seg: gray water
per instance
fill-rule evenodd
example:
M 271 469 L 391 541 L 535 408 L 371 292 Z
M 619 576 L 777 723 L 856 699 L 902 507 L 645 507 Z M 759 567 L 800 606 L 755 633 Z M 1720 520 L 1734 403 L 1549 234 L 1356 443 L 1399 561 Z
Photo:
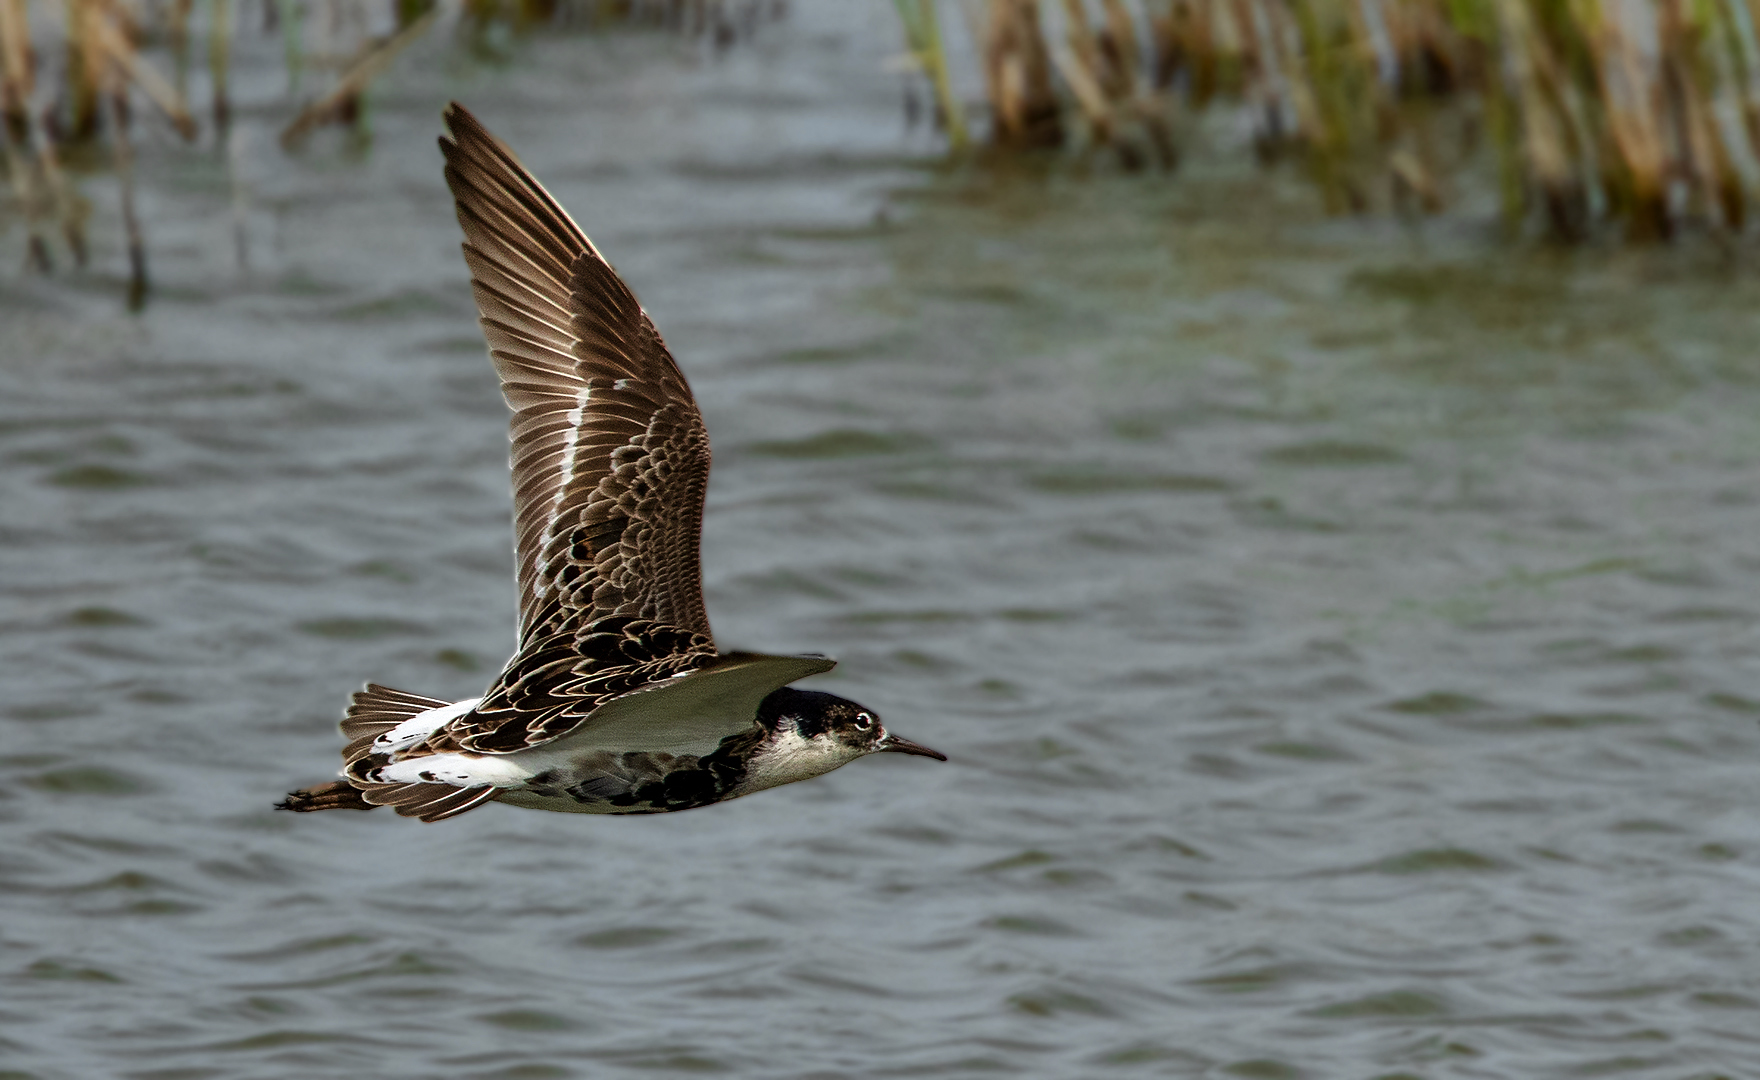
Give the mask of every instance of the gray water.
M 370 147 L 327 133 L 290 159 L 271 146 L 280 106 L 244 109 L 248 273 L 235 269 L 225 174 L 216 158 L 150 145 L 143 180 L 158 292 L 143 316 L 124 314 L 113 228 L 92 273 L 0 282 L 0 1078 L 743 1076 L 1696 1077 L 1760 1074 L 1760 276 L 1704 248 L 1564 255 L 1503 243 L 1467 211 L 1424 227 L 1324 218 L 1300 178 L 1203 160 L 1176 178 L 935 164 L 927 135 L 902 128 L 888 9 L 824 3 L 718 58 L 660 35 L 537 41 L 500 66 L 432 41 L 377 92 Z M 513 644 L 504 412 L 480 343 L 433 138 L 447 97 L 463 98 L 537 170 L 644 298 L 694 384 L 717 449 L 704 549 L 709 606 L 722 647 L 832 652 L 843 664 L 819 685 L 857 698 L 952 761 L 889 757 L 717 808 L 643 819 L 593 819 L 490 806 L 434 827 L 380 814 L 275 814 L 276 797 L 335 769 L 339 707 L 368 678 L 429 695 L 477 694 Z

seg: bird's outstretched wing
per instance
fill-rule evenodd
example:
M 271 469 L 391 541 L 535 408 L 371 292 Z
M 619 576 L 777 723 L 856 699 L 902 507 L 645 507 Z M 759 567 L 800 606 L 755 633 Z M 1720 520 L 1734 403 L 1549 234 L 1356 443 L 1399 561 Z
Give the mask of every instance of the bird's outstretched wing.
M 577 226 L 502 144 L 462 107 L 452 105 L 445 114 L 452 138 L 441 138 L 446 179 L 454 195 L 482 326 L 513 417 L 511 435 L 522 637 L 619 614 L 710 636 L 700 588 L 699 537 L 710 458 L 708 438 L 690 388 L 638 300 Z
M 701 591 L 699 545 L 710 458 L 708 437 L 689 387 L 646 312 L 581 230 L 505 146 L 463 108 L 453 103 L 444 115 L 451 136 L 440 138 L 482 325 L 505 397 L 514 414 L 511 426 L 515 542 L 520 613 L 520 651 L 478 708 L 434 741 L 477 752 L 508 753 L 547 741 L 573 729 L 596 705 L 660 678 L 702 667 L 716 655 Z

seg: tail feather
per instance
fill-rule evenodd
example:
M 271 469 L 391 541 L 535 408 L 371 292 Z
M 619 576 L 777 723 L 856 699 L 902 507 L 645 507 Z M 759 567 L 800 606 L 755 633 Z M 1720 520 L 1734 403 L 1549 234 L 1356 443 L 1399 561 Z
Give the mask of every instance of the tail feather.
M 396 690 L 374 683 L 368 683 L 365 688 L 353 694 L 341 725 L 342 733 L 352 740 L 368 735 L 375 738 L 412 717 L 428 710 L 445 706 L 451 702 Z
M 398 814 L 432 822 L 456 816 L 496 797 L 499 790 L 492 786 L 461 788 L 443 783 L 368 783 L 359 775 L 353 780 L 333 781 L 290 793 L 276 808 L 299 812 L 338 809 L 370 810 L 382 805 L 392 807 Z M 418 714 L 452 703 L 401 691 L 372 683 L 353 695 L 340 728 L 349 741 L 342 755 L 350 776 L 367 772 L 377 762 L 367 761 L 376 739 Z
M 341 731 L 350 741 L 343 751 L 345 768 L 366 755 L 377 738 L 418 714 L 450 704 L 446 701 L 396 690 L 369 682 L 364 689 L 355 693 L 341 723 Z
M 276 805 L 277 809 L 303 813 L 334 809 L 370 810 L 375 808 L 374 804 L 365 799 L 361 791 L 346 781 L 333 781 L 289 793 L 285 799 Z
M 366 787 L 361 793 L 365 800 L 374 805 L 387 805 L 403 816 L 416 817 L 425 822 L 434 822 L 458 815 L 494 798 L 499 790 L 492 786 L 462 788 L 442 783 L 395 783 Z
M 390 783 L 357 787 L 347 781 L 333 781 L 289 793 L 275 808 L 300 813 L 336 809 L 373 810 L 380 806 L 390 806 L 401 816 L 416 817 L 425 822 L 434 822 L 456 816 L 495 798 L 499 789 L 492 786 L 461 788 L 442 783 Z

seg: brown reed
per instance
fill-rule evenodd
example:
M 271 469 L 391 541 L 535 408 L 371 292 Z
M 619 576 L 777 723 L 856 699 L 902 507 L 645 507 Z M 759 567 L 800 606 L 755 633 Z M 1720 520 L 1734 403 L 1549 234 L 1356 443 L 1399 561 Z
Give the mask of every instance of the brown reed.
M 1472 172 L 1480 144 L 1490 142 L 1505 220 L 1563 241 L 1587 241 L 1611 224 L 1633 241 L 1665 240 L 1689 225 L 1728 239 L 1744 229 L 1760 159 L 1760 0 L 1194 0 L 985 0 L 976 32 L 992 145 L 1014 151 L 1110 145 L 1127 167 L 1176 160 L 1173 117 L 1221 106 L 1245 110 L 1261 159 L 1303 161 L 1329 210 L 1356 213 L 1384 204 L 1408 213 L 1435 213 L 1454 199 L 1452 177 Z M 946 73 L 946 56 L 920 58 L 921 71 Z M 912 18 L 931 20 L 932 0 L 921 0 Z
M 234 47 L 245 9 L 225 0 L 0 0 L 0 161 L 10 202 L 24 224 L 27 266 L 44 273 L 54 269 L 57 232 L 77 266 L 86 261 L 85 223 L 89 210 L 63 162 L 72 159 L 84 169 L 106 166 L 118 180 L 132 307 L 145 302 L 149 283 L 147 243 L 136 190 L 137 104 L 151 107 L 188 141 L 202 137 L 188 100 L 191 42 L 206 40 L 208 144 L 223 151 L 233 194 L 234 246 L 241 269 L 247 261 L 245 190 L 237 175 L 238 145 L 230 136 Z M 324 0 L 322 27 L 309 29 L 302 13 L 317 0 L 252 0 L 261 6 L 263 31 L 283 35 L 289 98 L 297 94 L 305 64 L 336 71 L 334 79 L 295 111 L 280 140 L 290 150 L 320 124 L 359 122 L 363 95 L 399 54 L 443 17 L 439 0 Z M 464 0 L 463 23 L 478 28 L 498 20 L 520 28 L 539 21 L 592 25 L 617 22 L 671 27 L 722 46 L 738 40 L 781 13 L 784 0 Z M 396 27 L 384 36 L 368 36 L 369 10 L 388 2 Z M 154 51 L 162 47 L 171 66 L 169 79 Z M 941 55 L 940 43 L 931 37 L 930 54 Z
M 911 63 L 929 80 L 936 106 L 936 120 L 939 127 L 947 133 L 950 147 L 957 151 L 965 145 L 967 138 L 963 112 L 954 97 L 945 61 L 946 57 L 934 0 L 894 0 L 905 31 Z
M 395 57 L 417 39 L 425 35 L 440 15 L 438 5 L 430 5 L 426 11 L 417 16 L 400 30 L 385 38 L 368 42 L 327 93 L 310 103 L 285 127 L 280 136 L 281 146 L 292 149 L 317 125 L 358 116 L 360 96 L 369 84 L 382 73 Z
M 1198 111 L 1232 107 L 1248 118 L 1260 160 L 1301 162 L 1331 211 L 1360 212 L 1386 205 L 1408 216 L 1439 211 L 1456 199 L 1488 143 L 1505 222 L 1565 241 L 1584 241 L 1617 229 L 1636 242 L 1663 241 L 1690 227 L 1729 241 L 1746 229 L 1760 163 L 1760 0 L 958 0 L 972 27 L 989 143 L 1007 153 L 1109 150 L 1125 168 L 1173 167 Z M 76 264 L 84 262 L 87 207 L 63 162 L 95 160 L 88 147 L 103 149 L 120 182 L 133 294 L 146 289 L 146 248 L 134 193 L 136 102 L 149 106 L 188 140 L 200 137 L 187 97 L 190 42 L 206 37 L 211 142 L 224 146 L 230 114 L 233 41 L 240 29 L 234 0 L 0 0 L 0 164 L 26 233 L 27 264 L 47 272 L 59 238 Z M 374 79 L 439 17 L 434 0 L 392 0 L 397 28 L 383 37 L 367 37 L 365 0 L 335 0 L 321 52 L 311 54 L 301 0 L 261 0 L 266 30 L 283 34 L 290 97 L 308 57 L 336 75 L 299 109 L 282 134 L 290 148 L 321 123 L 358 121 L 362 97 Z M 725 46 L 776 14 L 780 0 L 463 0 L 464 25 L 623 22 L 668 26 Z M 936 0 L 894 0 L 909 50 L 908 65 L 927 79 L 940 126 L 955 150 L 970 139 Z M 164 42 L 174 77 L 163 76 L 153 42 Z

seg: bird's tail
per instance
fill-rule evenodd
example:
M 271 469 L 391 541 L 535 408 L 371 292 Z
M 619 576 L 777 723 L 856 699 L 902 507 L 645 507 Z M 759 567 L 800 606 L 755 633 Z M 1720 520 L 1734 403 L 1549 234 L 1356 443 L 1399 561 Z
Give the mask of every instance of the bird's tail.
M 382 805 L 392 806 L 398 814 L 432 822 L 458 815 L 498 796 L 498 788 L 487 785 L 463 788 L 436 782 L 378 782 L 372 775 L 376 768 L 392 760 L 388 754 L 374 752 L 377 739 L 416 715 L 451 703 L 370 683 L 354 695 L 340 728 L 350 741 L 343 753 L 347 780 L 333 781 L 290 793 L 276 808 L 298 812 L 338 809 L 369 810 Z
M 339 780 L 316 785 L 310 788 L 290 792 L 285 799 L 276 805 L 278 809 L 302 813 L 334 809 L 370 810 L 376 807 L 366 800 L 361 791 L 346 781 Z
M 342 732 L 350 741 L 343 753 L 345 768 L 370 753 L 375 740 L 409 719 L 426 711 L 448 705 L 449 701 L 407 693 L 369 682 L 364 689 L 354 694 L 341 725 Z
M 354 694 L 341 725 L 343 733 L 350 741 L 344 752 L 345 766 L 368 755 L 376 738 L 421 712 L 449 704 L 443 700 L 416 695 L 371 683 Z M 297 812 L 337 809 L 372 810 L 378 804 L 367 800 L 361 789 L 346 781 L 332 781 L 290 793 L 276 808 Z

